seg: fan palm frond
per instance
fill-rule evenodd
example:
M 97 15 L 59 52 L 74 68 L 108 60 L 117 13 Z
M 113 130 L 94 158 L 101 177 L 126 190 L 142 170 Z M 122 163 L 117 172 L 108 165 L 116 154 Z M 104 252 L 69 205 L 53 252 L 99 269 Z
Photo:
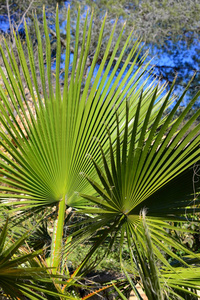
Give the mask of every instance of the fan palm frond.
M 200 190 L 199 181 L 194 180 L 193 166 L 199 162 L 200 147 L 200 125 L 192 127 L 193 123 L 200 114 L 200 109 L 179 131 L 178 128 L 187 113 L 197 99 L 200 93 L 198 93 L 177 119 L 171 123 L 173 117 L 179 104 L 182 100 L 184 93 L 180 98 L 160 128 L 160 123 L 162 119 L 163 107 L 157 110 L 157 115 L 153 124 L 150 122 L 155 96 L 152 96 L 152 100 L 147 108 L 146 115 L 141 124 L 139 117 L 141 113 L 142 93 L 138 105 L 136 115 L 133 119 L 129 112 L 129 102 L 127 102 L 126 117 L 123 130 L 120 132 L 119 117 L 116 113 L 116 133 L 117 137 L 115 143 L 112 142 L 110 127 L 106 128 L 110 143 L 110 151 L 106 153 L 99 142 L 103 166 L 90 156 L 99 179 L 98 181 L 85 174 L 88 181 L 94 189 L 96 195 L 80 194 L 86 199 L 92 202 L 93 206 L 86 206 L 81 212 L 94 215 L 94 224 L 89 226 L 79 233 L 89 237 L 97 232 L 99 240 L 104 241 L 107 235 L 111 233 L 114 237 L 119 234 L 124 238 L 134 242 L 134 237 L 139 236 L 142 243 L 143 235 L 141 227 L 141 210 L 145 209 L 147 222 L 151 232 L 155 253 L 163 263 L 170 266 L 161 254 L 160 249 L 177 259 L 182 260 L 165 245 L 187 251 L 182 245 L 167 234 L 165 228 L 174 228 L 165 221 L 178 221 L 185 220 L 184 213 L 199 212 L 199 194 Z
M 57 40 L 55 82 L 55 88 L 53 88 L 53 80 L 51 64 L 51 45 L 45 11 L 43 15 L 44 25 L 44 36 L 40 31 L 36 17 L 35 27 L 37 36 L 38 56 L 35 60 L 30 36 L 25 22 L 26 42 L 26 52 L 19 36 L 15 35 L 16 46 L 18 53 L 17 57 L 5 41 L 6 55 L 0 46 L 0 50 L 7 74 L 0 67 L 0 73 L 4 82 L 5 88 L 0 86 L 0 121 L 1 125 L 0 134 L 1 157 L 0 170 L 1 177 L 0 196 L 2 205 L 6 205 L 15 210 L 28 212 L 27 216 L 32 214 L 34 209 L 37 214 L 46 207 L 57 206 L 58 210 L 58 218 L 55 223 L 52 247 L 52 265 L 57 266 L 59 261 L 66 205 L 78 208 L 84 205 L 85 201 L 75 193 L 92 193 L 92 187 L 80 173 L 83 172 L 97 179 L 94 166 L 86 157 L 89 153 L 97 163 L 101 163 L 101 150 L 98 145 L 99 141 L 106 154 L 109 149 L 109 139 L 106 133 L 104 123 L 109 124 L 110 132 L 110 139 L 114 142 L 118 140 L 125 127 L 126 113 L 126 102 L 129 101 L 129 113 L 132 119 L 136 118 L 139 127 L 145 119 L 146 112 L 153 96 L 155 105 L 153 105 L 149 119 L 149 124 L 153 124 L 157 119 L 157 111 L 161 107 L 162 112 L 171 102 L 167 94 L 160 98 L 165 86 L 157 88 L 152 84 L 148 86 L 148 79 L 152 76 L 147 74 L 148 64 L 144 65 L 145 55 L 140 59 L 140 65 L 136 66 L 141 51 L 139 39 L 133 44 L 134 37 L 132 31 L 127 39 L 122 50 L 118 53 L 119 46 L 124 27 L 121 32 L 115 46 L 111 49 L 113 37 L 117 25 L 116 21 L 109 37 L 104 55 L 97 71 L 96 67 L 103 39 L 103 34 L 106 16 L 103 20 L 95 53 L 90 68 L 87 68 L 87 59 L 90 54 L 90 43 L 92 31 L 93 18 L 86 16 L 82 39 L 80 40 L 79 24 L 80 20 L 80 9 L 77 18 L 77 27 L 73 54 L 71 53 L 70 30 L 70 9 L 68 9 L 66 37 L 65 73 L 63 87 L 60 82 L 61 45 L 60 41 L 59 14 L 57 8 L 56 19 L 56 34 Z M 118 123 L 115 122 L 115 110 L 119 114 Z M 139 96 L 143 88 L 144 90 L 142 98 Z M 140 113 L 138 116 L 137 109 L 140 105 Z M 122 70 L 117 72 L 120 65 Z

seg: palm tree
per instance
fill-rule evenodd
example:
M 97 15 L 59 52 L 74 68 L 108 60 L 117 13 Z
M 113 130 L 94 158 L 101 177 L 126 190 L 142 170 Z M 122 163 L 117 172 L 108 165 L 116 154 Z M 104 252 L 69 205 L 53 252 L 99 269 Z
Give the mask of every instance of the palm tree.
M 25 22 L 26 40 L 26 49 L 15 33 L 15 37 L 18 54 L 17 58 L 5 41 L 6 53 L 0 48 L 7 74 L 0 68 L 0 72 L 6 88 L 0 87 L 1 128 L 0 132 L 1 158 L 1 194 L 2 205 L 11 207 L 11 212 L 19 211 L 31 215 L 42 211 L 47 207 L 56 207 L 57 215 L 55 222 L 51 250 L 51 266 L 58 270 L 61 256 L 63 230 L 66 207 L 71 207 L 88 214 L 95 214 L 93 227 L 85 228 L 84 238 L 92 235 L 100 228 L 105 228 L 98 243 L 93 247 L 85 262 L 98 246 L 111 233 L 115 236 L 120 232 L 122 237 L 121 244 L 126 236 L 130 247 L 136 233 L 142 238 L 140 227 L 140 211 L 144 206 L 148 210 L 147 221 L 153 234 L 153 241 L 175 258 L 175 254 L 162 244 L 161 238 L 172 246 L 182 248 L 166 234 L 162 227 L 170 227 L 166 220 L 179 220 L 193 198 L 193 185 L 187 181 L 192 179 L 193 171 L 189 168 L 199 160 L 199 125 L 189 132 L 188 130 L 199 115 L 199 110 L 178 133 L 178 128 L 187 113 L 197 99 L 199 94 L 193 99 L 178 119 L 173 122 L 173 117 L 186 92 L 179 99 L 168 116 L 163 118 L 163 113 L 175 98 L 171 97 L 173 86 L 167 93 L 164 86 L 149 82 L 148 64 L 144 65 L 145 55 L 139 59 L 141 51 L 139 40 L 133 41 L 132 31 L 119 54 L 118 50 L 123 31 L 122 30 L 114 47 L 112 41 L 118 21 L 116 21 L 109 37 L 104 55 L 97 71 L 96 66 L 103 39 L 105 17 L 102 23 L 96 50 L 90 67 L 87 69 L 87 59 L 90 54 L 90 44 L 93 20 L 87 13 L 82 39 L 79 32 L 80 12 L 78 12 L 75 45 L 70 44 L 70 8 L 67 13 L 65 71 L 63 87 L 60 83 L 60 70 L 61 52 L 59 16 L 57 8 L 56 21 L 57 49 L 56 54 L 55 88 L 51 65 L 51 45 L 45 12 L 44 17 L 45 54 L 43 50 L 43 35 L 36 20 L 35 25 L 37 36 L 38 56 L 35 60 L 31 39 Z M 159 250 L 155 245 L 154 252 L 161 258 Z M 197 196 L 199 191 L 195 191 L 195 203 L 198 203 Z M 83 233 L 80 229 L 78 234 L 79 242 Z M 168 266 L 166 259 L 162 257 L 162 261 Z M 40 66 L 36 69 L 36 60 Z M 23 75 L 18 66 L 18 59 Z M 73 63 L 71 60 L 73 50 Z
M 95 68 L 103 39 L 103 31 L 105 23 L 105 16 L 100 32 L 96 51 L 85 79 L 85 70 L 89 49 L 92 30 L 92 14 L 88 26 L 88 15 L 86 16 L 83 37 L 80 44 L 79 33 L 80 11 L 78 12 L 76 38 L 72 65 L 70 65 L 70 10 L 69 8 L 67 22 L 65 69 L 64 85 L 62 91 L 59 76 L 61 53 L 58 11 L 56 17 L 56 26 L 57 42 L 55 91 L 53 87 L 50 40 L 45 12 L 44 10 L 45 56 L 44 62 L 43 43 L 37 20 L 35 26 L 37 32 L 39 76 L 36 67 L 31 40 L 25 23 L 28 62 L 20 38 L 15 34 L 16 45 L 18 50 L 18 57 L 23 74 L 20 74 L 16 56 L 5 41 L 6 56 L 1 46 L 1 53 L 7 73 L 7 78 L 1 68 L 0 72 L 6 88 L 0 87 L 1 103 L 0 101 L 1 114 L 0 118 L 1 126 L 1 177 L 2 186 L 0 195 L 3 204 L 13 205 L 13 209 L 29 212 L 38 212 L 49 206 L 56 206 L 58 213 L 54 228 L 54 236 L 52 244 L 51 265 L 57 268 L 59 263 L 62 236 L 66 205 L 79 208 L 83 202 L 75 192 L 90 193 L 91 187 L 79 172 L 86 172 L 92 176 L 94 168 L 90 160 L 85 157 L 89 154 L 99 161 L 100 157 L 99 140 L 106 152 L 109 146 L 104 126 L 105 122 L 110 123 L 113 141 L 116 135 L 115 112 L 116 107 L 120 118 L 119 124 L 123 130 L 126 113 L 126 99 L 130 99 L 130 114 L 135 117 L 140 92 L 147 82 L 142 79 L 148 65 L 138 68 L 133 74 L 140 51 L 138 41 L 130 48 L 133 37 L 131 33 L 127 40 L 121 53 L 117 53 L 123 29 L 110 55 L 111 44 L 117 22 L 114 24 L 103 59 L 96 73 Z M 157 100 L 164 88 L 162 87 L 155 91 L 155 86 L 148 86 L 143 94 L 140 119 L 140 123 L 144 119 L 146 108 L 153 94 Z M 156 102 L 150 119 L 152 123 L 156 116 L 157 110 L 165 100 L 165 96 Z M 116 73 L 126 54 L 128 54 L 118 75 Z M 145 57 L 140 62 L 141 66 Z M 28 93 L 30 98 L 26 99 Z

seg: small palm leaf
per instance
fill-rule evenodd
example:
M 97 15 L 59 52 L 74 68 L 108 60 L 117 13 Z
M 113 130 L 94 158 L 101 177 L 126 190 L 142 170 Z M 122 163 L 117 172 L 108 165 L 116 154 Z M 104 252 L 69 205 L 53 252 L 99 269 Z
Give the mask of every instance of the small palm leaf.
M 28 245 L 35 250 L 44 249 L 44 247 L 47 248 L 51 245 L 51 237 L 49 234 L 47 226 L 47 222 L 43 221 L 30 236 L 28 240 Z M 48 256 L 48 253 L 46 253 L 46 256 Z
M 193 165 L 199 161 L 200 147 L 200 134 L 199 136 L 200 124 L 192 129 L 192 124 L 200 114 L 200 109 L 178 132 L 178 129 L 185 116 L 197 99 L 200 93 L 197 94 L 191 102 L 185 109 L 178 119 L 171 123 L 174 114 L 185 93 L 180 98 L 175 106 L 160 127 L 162 120 L 162 114 L 167 101 L 167 97 L 162 107 L 158 109 L 153 125 L 151 122 L 151 115 L 153 110 L 156 92 L 153 93 L 152 99 L 147 106 L 146 115 L 141 124 L 140 116 L 141 114 L 142 93 L 139 101 L 135 118 L 130 115 L 129 103 L 127 103 L 126 116 L 126 120 L 124 124 L 123 131 L 120 132 L 120 127 L 117 114 L 116 121 L 116 131 L 117 136 L 115 144 L 112 142 L 111 131 L 109 127 L 107 133 L 110 140 L 110 153 L 106 153 L 100 143 L 101 155 L 103 163 L 103 167 L 91 155 L 91 159 L 98 175 L 99 181 L 94 180 L 91 176 L 85 175 L 88 181 L 96 192 L 96 196 L 80 194 L 86 199 L 94 203 L 95 207 L 86 207 L 82 212 L 96 215 L 96 223 L 88 229 L 84 229 L 86 234 L 90 235 L 103 226 L 107 227 L 101 239 L 105 239 L 105 232 L 121 232 L 122 236 L 126 230 L 126 237 L 140 234 L 142 242 L 141 218 L 140 213 L 143 208 L 147 213 L 147 223 L 151 231 L 155 254 L 168 265 L 167 261 L 160 255 L 159 247 L 173 257 L 178 258 L 174 253 L 164 246 L 163 242 L 175 248 L 184 249 L 181 245 L 170 237 L 163 228 L 169 226 L 165 221 L 170 220 L 179 221 L 184 213 L 192 211 L 191 206 L 195 205 L 195 213 L 199 212 L 199 206 L 198 208 L 200 187 L 198 180 L 195 184 L 193 177 Z M 195 200 L 194 197 L 194 184 L 195 186 Z
M 22 246 L 27 238 L 28 234 L 24 234 L 21 238 L 14 242 L 12 239 L 9 243 L 8 228 L 8 220 L 2 229 L 0 236 L 0 285 L 1 291 L 5 295 L 10 297 L 13 299 L 25 299 L 26 296 L 30 299 L 51 299 L 47 297 L 50 295 L 57 297 L 62 296 L 66 299 L 68 297 L 59 293 L 54 285 L 53 279 L 48 270 L 48 268 L 40 266 L 35 259 L 36 259 L 39 254 L 41 254 L 42 250 L 31 252 Z M 45 289 L 45 284 L 48 286 Z
M 157 263 L 161 263 L 155 260 L 155 254 L 153 249 L 153 245 L 150 232 L 146 223 L 145 218 L 144 211 L 143 214 L 143 228 L 144 232 L 143 237 L 144 239 L 142 244 L 140 237 L 136 237 L 134 245 L 134 250 L 136 251 L 131 251 L 134 259 L 134 263 L 135 269 L 130 266 L 127 271 L 123 266 L 123 270 L 126 276 L 128 281 L 137 297 L 137 299 L 141 299 L 137 289 L 135 286 L 131 277 L 135 278 L 138 274 L 134 271 L 137 269 L 142 285 L 143 289 L 149 300 L 158 299 L 197 299 L 197 291 L 200 290 L 199 279 L 200 266 L 199 268 L 200 256 L 195 260 L 188 257 L 187 259 L 188 267 L 182 267 L 178 266 L 162 267 L 158 268 Z M 121 291 L 117 290 L 120 295 L 121 295 Z M 124 296 L 123 294 L 123 299 L 128 299 Z

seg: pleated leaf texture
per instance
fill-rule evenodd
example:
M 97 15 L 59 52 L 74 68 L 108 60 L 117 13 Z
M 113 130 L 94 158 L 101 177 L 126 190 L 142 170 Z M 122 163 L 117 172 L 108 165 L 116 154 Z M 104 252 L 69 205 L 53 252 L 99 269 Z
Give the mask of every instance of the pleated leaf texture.
M 86 201 L 80 197 L 80 193 L 93 195 L 94 191 L 90 183 L 82 174 L 86 174 L 100 183 L 92 160 L 103 166 L 101 150 L 106 153 L 119 142 L 119 136 L 132 127 L 134 122 L 135 137 L 140 139 L 138 149 L 143 146 L 145 139 L 149 138 L 143 155 L 140 150 L 134 159 L 137 164 L 137 172 L 131 170 L 131 176 L 140 180 L 135 180 L 132 184 L 132 191 L 137 197 L 139 204 L 148 192 L 149 197 L 179 172 L 174 169 L 164 181 L 161 167 L 163 163 L 162 156 L 157 155 L 160 165 L 156 168 L 155 163 L 149 168 L 149 163 L 157 151 L 161 138 L 161 132 L 153 147 L 155 129 L 150 134 L 142 129 L 143 123 L 147 127 L 147 111 L 148 113 L 148 128 L 163 125 L 164 119 L 160 117 L 172 100 L 171 91 L 163 93 L 165 86 L 155 86 L 154 82 L 149 84 L 147 72 L 148 64 L 144 64 L 146 54 L 139 59 L 141 55 L 140 41 L 138 40 L 131 46 L 134 39 L 132 31 L 120 53 L 119 48 L 123 28 L 113 48 L 112 43 L 117 21 L 114 25 L 107 43 L 105 52 L 97 71 L 96 67 L 104 37 L 103 33 L 106 20 L 106 15 L 103 21 L 91 66 L 87 69 L 87 59 L 90 54 L 90 44 L 93 20 L 92 15 L 86 15 L 83 33 L 81 38 L 79 27 L 80 23 L 80 11 L 78 11 L 75 41 L 71 41 L 70 18 L 70 8 L 67 15 L 66 35 L 66 46 L 64 84 L 60 83 L 61 46 L 60 37 L 59 14 L 57 9 L 55 26 L 57 39 L 55 81 L 52 76 L 51 55 L 51 44 L 45 11 L 43 15 L 43 25 L 44 35 L 40 30 L 36 19 L 35 26 L 37 37 L 37 56 L 35 60 L 31 38 L 25 22 L 26 44 L 22 43 L 19 36 L 15 34 L 15 40 L 18 53 L 17 56 L 5 41 L 6 53 L 0 48 L 7 75 L 0 67 L 0 73 L 5 86 L 0 86 L 0 118 L 1 128 L 0 132 L 1 160 L 0 179 L 2 183 L 0 197 L 4 203 L 12 201 L 13 205 L 20 205 L 20 210 L 54 205 L 64 198 L 68 206 L 80 207 Z M 193 160 L 187 157 L 192 151 L 181 154 L 183 158 L 190 160 L 186 166 L 192 165 L 196 160 L 198 150 L 194 147 L 198 142 L 194 142 L 188 148 L 194 149 Z M 147 190 L 153 179 L 156 183 L 156 177 L 160 178 L 161 183 L 152 185 L 151 190 Z M 127 208 L 123 207 L 128 213 L 134 208 L 131 201 Z M 163 153 L 167 142 L 161 146 L 159 153 Z M 138 193 L 139 187 L 143 185 L 143 193 Z M 149 146 L 153 149 L 147 158 Z M 129 113 L 127 122 L 127 101 L 129 108 Z M 118 146 L 112 155 L 119 153 Z M 109 135 L 107 134 L 106 123 L 109 127 Z M 119 118 L 116 123 L 116 110 Z M 165 130 L 171 125 L 168 121 Z M 172 146 L 177 145 L 177 138 Z M 73 45 L 73 62 L 71 50 Z M 168 151 L 165 156 L 165 163 L 167 158 Z M 127 152 L 123 150 L 123 157 Z M 131 142 L 128 135 L 127 140 Z
M 84 175 L 96 193 L 90 194 L 81 193 L 82 197 L 93 203 L 77 212 L 91 215 L 92 219 L 78 233 L 77 237 L 73 240 L 74 246 L 82 240 L 92 237 L 94 244 L 89 253 L 86 260 L 95 252 L 98 246 L 104 242 L 110 251 L 114 243 L 118 242 L 118 247 L 122 256 L 124 245 L 128 245 L 130 253 L 141 243 L 145 249 L 142 211 L 144 211 L 151 236 L 153 252 L 161 262 L 170 269 L 174 271 L 163 252 L 173 259 L 188 267 L 187 259 L 176 253 L 188 254 L 199 260 L 199 256 L 189 250 L 171 235 L 171 232 L 182 231 L 191 231 L 181 227 L 182 222 L 190 221 L 194 215 L 199 213 L 199 196 L 200 186 L 198 178 L 200 146 L 200 124 L 192 126 L 193 122 L 200 114 L 200 109 L 179 129 L 185 117 L 198 97 L 199 93 L 194 97 L 179 117 L 172 122 L 174 115 L 186 92 L 181 96 L 160 127 L 162 117 L 162 111 L 168 100 L 167 98 L 158 112 L 152 125 L 150 118 L 157 91 L 156 91 L 147 110 L 144 121 L 140 122 L 141 105 L 143 94 L 141 95 L 134 120 L 129 117 L 129 102 L 127 102 L 126 115 L 123 132 L 120 132 L 119 117 L 116 113 L 117 138 L 113 144 L 110 128 L 106 128 L 108 137 L 110 141 L 110 150 L 106 153 L 99 142 L 102 160 L 98 163 L 91 155 L 90 159 L 93 163 L 98 179 L 97 181 L 86 173 Z

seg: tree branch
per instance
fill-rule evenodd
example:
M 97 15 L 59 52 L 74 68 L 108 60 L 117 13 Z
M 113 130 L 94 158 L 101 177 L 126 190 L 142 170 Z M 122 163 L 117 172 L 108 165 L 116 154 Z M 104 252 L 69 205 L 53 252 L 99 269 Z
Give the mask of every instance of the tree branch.
M 35 0 L 32 0 L 29 5 L 28 7 L 21 18 L 21 19 L 16 29 L 17 32 L 24 19 L 26 14 L 27 14 L 30 9 L 32 5 Z
M 48 28 L 52 36 L 54 36 L 57 40 L 57 37 L 56 32 L 49 27 L 50 28 Z M 63 46 L 66 47 L 66 40 L 61 37 L 60 36 L 60 41 Z M 74 53 L 74 49 L 71 45 L 70 47 L 70 51 L 73 53 Z M 41 21 L 40 24 L 42 24 Z
M 12 40 L 13 41 L 14 41 L 13 28 L 10 15 L 9 0 L 6 0 L 6 4 L 8 16 L 9 24 L 10 28 L 10 32 Z
M 155 65 L 154 64 L 155 68 L 161 69 L 166 68 L 170 69 L 183 70 L 187 69 L 191 71 L 193 71 L 197 73 L 200 72 L 200 70 L 193 68 L 191 68 L 187 67 L 189 68 L 178 66 L 172 67 L 174 66 L 160 65 Z

